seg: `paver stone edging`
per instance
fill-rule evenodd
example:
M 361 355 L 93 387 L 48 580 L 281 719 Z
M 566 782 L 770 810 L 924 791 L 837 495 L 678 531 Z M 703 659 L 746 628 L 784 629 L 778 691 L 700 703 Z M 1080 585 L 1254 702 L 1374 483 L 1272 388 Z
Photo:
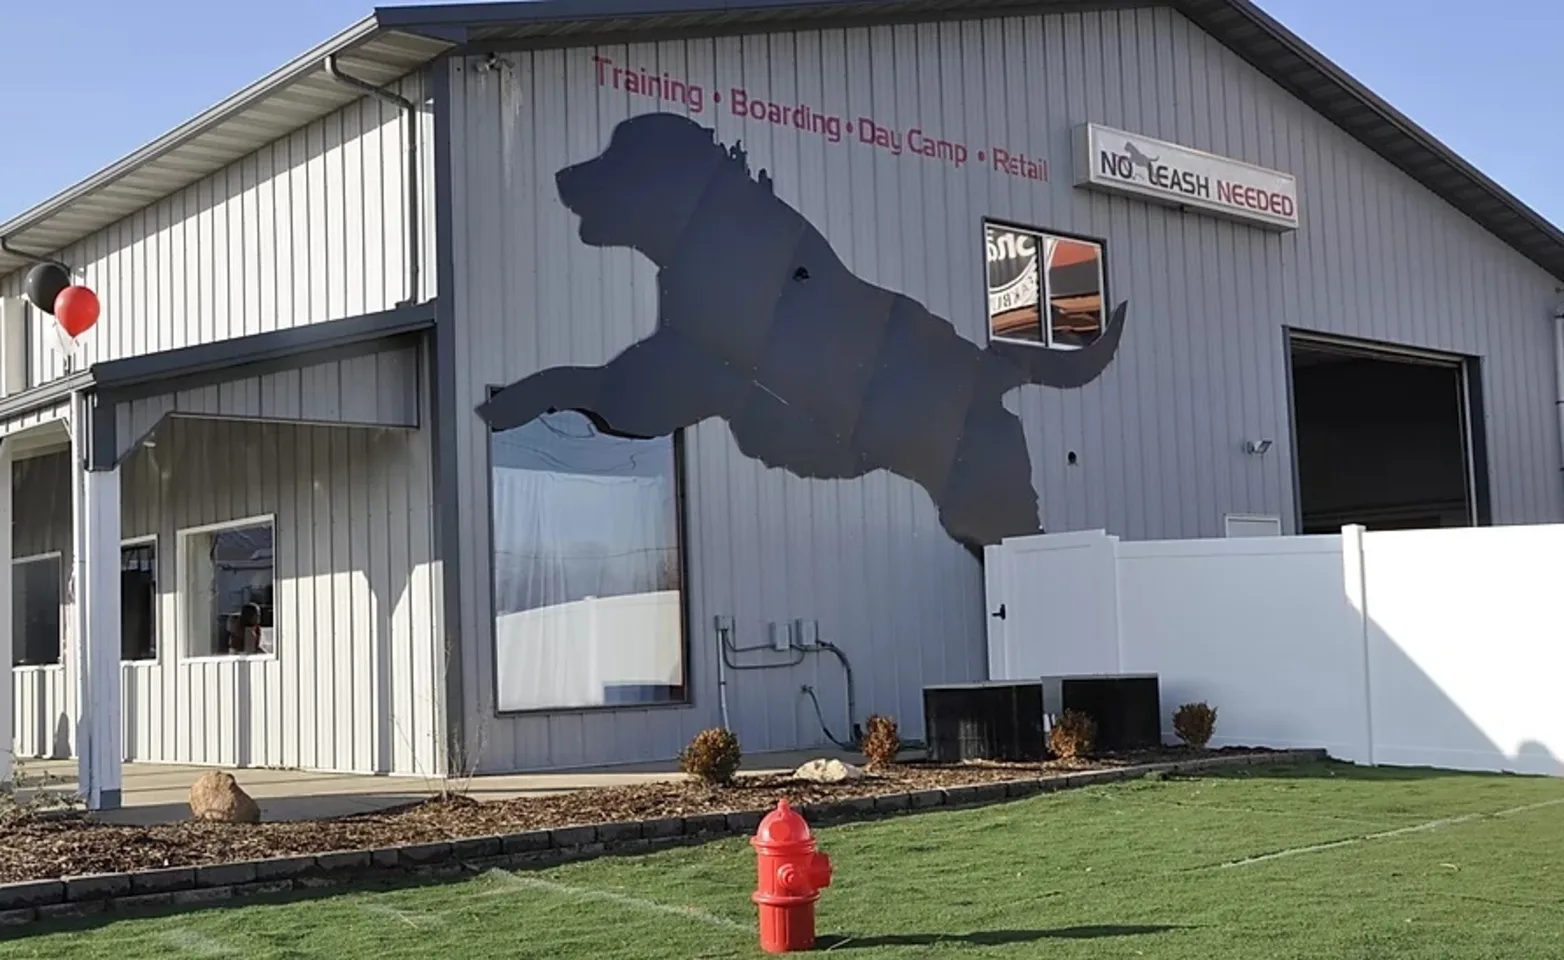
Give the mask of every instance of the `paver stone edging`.
M 340 885 L 396 875 L 453 874 L 496 867 L 532 866 L 612 852 L 627 853 L 754 832 L 765 810 L 742 811 L 534 830 L 503 836 L 465 838 L 371 850 L 337 851 L 312 855 L 0 884 L 0 925 L 17 925 L 58 918 L 176 906 L 240 902 L 249 897 Z M 1190 773 L 1231 766 L 1302 762 L 1326 759 L 1326 750 L 1314 749 L 1222 756 L 855 798 L 803 806 L 799 812 L 815 825 L 869 819 L 896 812 L 981 806 L 1035 794 L 1140 778 L 1149 774 Z

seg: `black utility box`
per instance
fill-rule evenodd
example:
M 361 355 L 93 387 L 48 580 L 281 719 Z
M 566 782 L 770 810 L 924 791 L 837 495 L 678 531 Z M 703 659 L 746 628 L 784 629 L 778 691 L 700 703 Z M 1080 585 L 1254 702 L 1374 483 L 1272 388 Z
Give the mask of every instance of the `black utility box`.
M 1090 715 L 1098 728 L 1093 752 L 1112 753 L 1158 748 L 1161 744 L 1161 715 L 1159 682 L 1157 674 L 1114 674 L 1043 677 L 1041 681 L 1045 714 L 1055 719 L 1068 708 Z
M 923 690 L 925 735 L 928 761 L 936 763 L 953 763 L 975 760 L 1025 762 L 1046 760 L 1047 752 L 1043 720 L 1043 684 L 1036 680 L 925 686 Z

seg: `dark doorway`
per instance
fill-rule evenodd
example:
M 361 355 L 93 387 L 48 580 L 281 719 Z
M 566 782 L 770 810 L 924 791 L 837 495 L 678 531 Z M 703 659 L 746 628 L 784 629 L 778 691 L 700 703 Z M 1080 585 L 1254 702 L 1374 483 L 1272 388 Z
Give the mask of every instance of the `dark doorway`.
M 1481 437 L 1472 435 L 1480 397 L 1477 365 L 1468 358 L 1409 353 L 1294 334 L 1290 339 L 1293 420 L 1300 533 L 1335 533 L 1345 524 L 1361 524 L 1372 530 L 1469 526 L 1485 521 L 1486 492 L 1479 488 L 1478 478 L 1485 475 Z

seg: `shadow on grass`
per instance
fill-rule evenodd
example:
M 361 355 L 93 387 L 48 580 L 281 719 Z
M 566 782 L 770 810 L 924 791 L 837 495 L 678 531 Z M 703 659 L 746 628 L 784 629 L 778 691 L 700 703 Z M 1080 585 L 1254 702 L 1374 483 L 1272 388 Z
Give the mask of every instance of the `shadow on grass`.
M 1095 925 L 1042 930 L 1005 930 L 983 931 L 961 934 L 935 933 L 916 933 L 858 937 L 846 935 L 827 935 L 817 938 L 817 948 L 830 950 L 863 949 L 896 946 L 931 946 L 941 944 L 961 944 L 980 947 L 990 947 L 1054 939 L 1071 940 L 1086 940 L 1158 934 L 1184 928 L 1168 925 Z

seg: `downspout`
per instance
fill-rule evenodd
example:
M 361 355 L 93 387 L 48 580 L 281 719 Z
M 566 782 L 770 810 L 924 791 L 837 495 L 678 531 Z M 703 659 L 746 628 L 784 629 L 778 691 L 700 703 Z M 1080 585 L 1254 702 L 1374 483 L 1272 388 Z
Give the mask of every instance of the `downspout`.
M 323 61 L 324 71 L 339 83 L 401 108 L 405 114 L 407 167 L 406 172 L 406 202 L 409 210 L 406 219 L 407 281 L 406 298 L 396 306 L 410 306 L 419 302 L 420 267 L 420 225 L 418 145 L 419 114 L 417 106 L 410 100 L 345 73 L 340 68 L 337 54 L 328 54 Z
M 1555 355 L 1556 365 L 1556 411 L 1561 457 L 1559 468 L 1561 479 L 1564 479 L 1564 299 L 1555 307 L 1554 322 Z M 1560 288 L 1559 293 L 1564 296 L 1564 288 Z

